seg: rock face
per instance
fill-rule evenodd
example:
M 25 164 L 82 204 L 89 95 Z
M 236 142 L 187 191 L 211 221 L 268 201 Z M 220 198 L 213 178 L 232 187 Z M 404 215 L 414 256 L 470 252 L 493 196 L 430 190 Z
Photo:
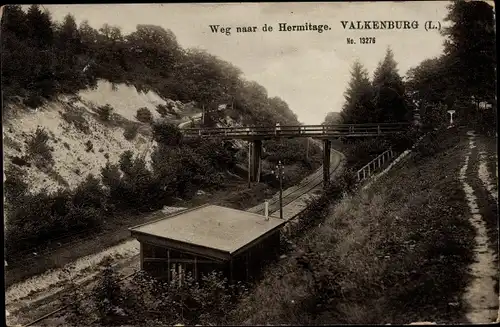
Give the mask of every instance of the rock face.
M 137 108 L 146 107 L 151 111 L 154 119 L 159 119 L 160 115 L 156 110 L 157 105 L 172 102 L 172 109 L 182 115 L 183 103 L 163 99 L 157 94 L 150 91 L 146 93 L 138 92 L 134 87 L 121 84 L 115 85 L 101 80 L 95 90 L 84 90 L 74 96 L 60 96 L 57 100 L 49 102 L 34 110 L 29 110 L 20 104 L 11 104 L 11 111 L 16 115 L 4 122 L 4 162 L 6 166 L 15 165 L 27 172 L 27 183 L 33 193 L 45 188 L 50 192 L 62 187 L 73 188 L 85 179 L 89 173 L 98 176 L 102 167 L 109 161 L 113 163 L 117 162 L 121 153 L 129 149 L 136 154 L 145 154 L 148 161 L 151 148 L 156 144 L 151 139 L 149 125 L 136 121 Z M 38 126 L 44 129 L 49 137 L 47 143 L 51 151 L 54 163 L 51 168 L 41 170 L 27 160 L 27 142 L 34 134 Z M 103 122 L 98 115 L 98 108 L 107 104 L 112 107 L 112 123 Z M 127 140 L 124 135 L 125 129 L 134 124 L 139 127 L 137 135 L 132 140 Z

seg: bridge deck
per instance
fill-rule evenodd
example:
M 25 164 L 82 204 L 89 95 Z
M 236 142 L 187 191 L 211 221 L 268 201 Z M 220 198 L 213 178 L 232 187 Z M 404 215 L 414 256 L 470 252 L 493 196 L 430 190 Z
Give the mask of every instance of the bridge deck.
M 351 137 L 373 137 L 393 134 L 402 132 L 409 127 L 409 123 L 385 123 L 383 124 L 349 124 L 327 125 L 307 125 L 285 126 L 261 126 L 239 127 L 201 128 L 191 128 L 183 130 L 184 137 L 191 138 L 201 137 L 206 138 L 213 138 L 229 140 L 230 139 L 255 140 L 261 139 L 284 138 L 306 137 L 330 139 L 330 138 Z

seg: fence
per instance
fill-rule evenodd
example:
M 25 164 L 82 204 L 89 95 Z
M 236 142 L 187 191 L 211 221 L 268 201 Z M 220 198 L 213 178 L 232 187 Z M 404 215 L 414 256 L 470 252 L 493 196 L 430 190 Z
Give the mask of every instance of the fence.
M 389 149 L 384 152 L 357 171 L 357 178 L 358 182 L 359 182 L 363 181 L 371 176 L 371 174 L 381 168 L 385 163 L 386 162 L 392 159 L 395 155 L 395 154 L 392 149 Z

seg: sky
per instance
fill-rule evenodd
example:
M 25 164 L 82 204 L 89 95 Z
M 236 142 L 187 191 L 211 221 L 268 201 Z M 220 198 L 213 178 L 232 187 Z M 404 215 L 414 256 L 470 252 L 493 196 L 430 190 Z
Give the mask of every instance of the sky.
M 256 81 L 267 89 L 269 96 L 278 96 L 288 103 L 289 107 L 298 115 L 299 121 L 308 124 L 320 124 L 329 111 L 340 112 L 344 101 L 344 95 L 350 76 L 351 65 L 357 58 L 373 74 L 378 62 L 383 59 L 388 45 L 393 50 L 400 74 L 404 75 L 408 69 L 419 64 L 422 60 L 440 55 L 443 48 L 443 39 L 438 30 L 427 30 L 423 27 L 426 21 L 442 22 L 447 13 L 447 1 L 411 1 L 403 2 L 264 3 L 194 4 L 105 4 L 83 5 L 43 5 L 51 12 L 53 19 L 61 21 L 66 14 L 71 13 L 79 24 L 86 19 L 95 29 L 105 24 L 119 26 L 124 34 L 132 33 L 138 24 L 151 24 L 161 26 L 174 32 L 179 43 L 185 48 L 195 47 L 204 49 L 224 60 L 231 62 L 242 70 L 246 79 Z M 341 21 L 358 21 L 371 20 L 406 20 L 419 22 L 419 29 L 395 30 L 356 30 L 344 29 Z M 278 23 L 297 25 L 309 23 L 319 25 L 328 25 L 330 29 L 321 33 L 313 31 L 278 32 Z M 231 27 L 231 35 L 211 32 L 210 25 Z M 236 33 L 236 27 L 257 26 L 257 32 L 245 33 Z M 375 44 L 361 44 L 359 37 L 375 37 Z M 261 28 L 265 24 L 274 28 L 273 32 L 263 32 Z M 347 38 L 352 38 L 357 44 L 348 44 Z

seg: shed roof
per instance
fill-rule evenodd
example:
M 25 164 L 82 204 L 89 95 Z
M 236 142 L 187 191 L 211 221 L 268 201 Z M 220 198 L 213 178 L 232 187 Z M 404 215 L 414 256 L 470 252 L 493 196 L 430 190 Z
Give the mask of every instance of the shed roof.
M 129 229 L 134 236 L 142 234 L 154 236 L 158 238 L 172 240 L 205 248 L 209 248 L 229 254 L 233 254 L 247 245 L 276 229 L 286 222 L 281 219 L 270 217 L 267 221 L 264 216 L 240 210 L 214 205 L 206 205 L 172 214 L 168 214 L 156 213 L 159 219 L 155 221 L 130 228 Z

